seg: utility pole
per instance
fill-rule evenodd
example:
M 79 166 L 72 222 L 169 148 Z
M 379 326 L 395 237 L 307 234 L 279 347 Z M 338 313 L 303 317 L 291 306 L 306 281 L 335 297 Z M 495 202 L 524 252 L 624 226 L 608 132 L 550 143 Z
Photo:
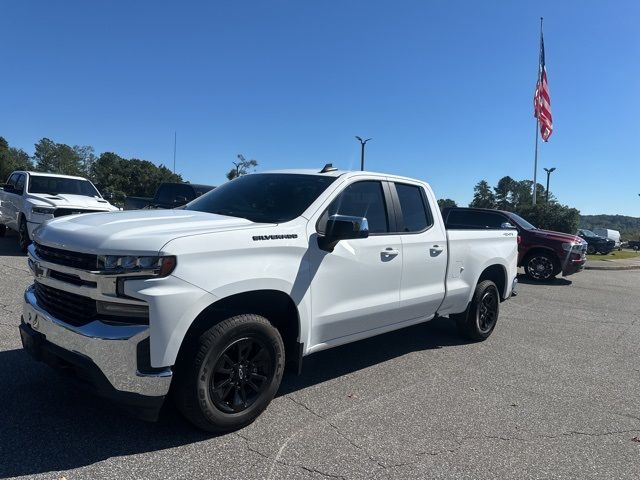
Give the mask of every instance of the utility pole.
M 549 169 L 548 168 L 544 168 L 545 172 L 547 173 L 546 192 L 546 203 L 548 203 L 549 199 L 549 190 L 550 176 L 552 172 L 556 170 L 556 169 L 557 168 L 553 167 Z M 536 189 L 537 185 L 534 185 L 534 189 Z
M 364 140 L 359 136 L 355 136 L 356 139 L 360 142 L 361 146 L 361 171 L 365 170 L 364 169 L 365 150 L 365 146 L 368 141 L 373 139 L 369 138 L 365 140 Z

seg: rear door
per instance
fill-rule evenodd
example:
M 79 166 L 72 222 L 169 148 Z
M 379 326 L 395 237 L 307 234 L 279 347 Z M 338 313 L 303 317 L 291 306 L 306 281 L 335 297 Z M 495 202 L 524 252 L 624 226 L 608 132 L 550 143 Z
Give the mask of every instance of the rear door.
M 399 236 L 391 226 L 393 221 L 391 201 L 387 184 L 378 180 L 364 180 L 349 183 L 327 208 L 309 222 L 309 272 L 313 314 L 312 343 L 316 345 L 350 335 L 365 332 L 401 321 L 398 311 L 399 293 L 402 268 L 402 248 Z M 340 241 L 331 253 L 318 248 L 317 235 L 323 233 L 327 218 L 335 214 L 349 215 L 367 218 L 370 234 L 368 238 Z
M 390 185 L 396 211 L 397 229 L 401 239 L 403 256 L 402 260 L 403 268 L 400 290 L 400 313 L 404 320 L 433 317 L 445 297 L 445 280 L 447 265 L 447 239 L 446 232 L 442 224 L 434 221 L 434 214 L 431 210 L 427 191 L 419 184 L 395 182 Z

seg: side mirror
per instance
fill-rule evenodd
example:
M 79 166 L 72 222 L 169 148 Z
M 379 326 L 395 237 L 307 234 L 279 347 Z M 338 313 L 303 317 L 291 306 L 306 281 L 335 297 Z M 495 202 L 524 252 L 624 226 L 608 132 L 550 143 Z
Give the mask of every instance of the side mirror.
M 178 204 L 179 205 L 187 203 L 187 198 L 184 196 L 176 196 L 174 199 L 174 204 Z
M 341 215 L 333 215 L 327 220 L 325 234 L 322 236 L 318 237 L 318 244 L 321 249 L 331 252 L 340 240 L 368 238 L 369 234 L 368 222 L 366 218 L 360 217 Z
M 501 224 L 501 229 L 505 229 L 510 230 L 516 229 L 516 227 L 512 224 L 508 222 L 505 222 Z

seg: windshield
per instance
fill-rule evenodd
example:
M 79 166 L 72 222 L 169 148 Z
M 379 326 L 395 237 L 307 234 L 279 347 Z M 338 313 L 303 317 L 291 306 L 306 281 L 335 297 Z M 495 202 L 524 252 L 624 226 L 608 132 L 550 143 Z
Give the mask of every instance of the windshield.
M 514 219 L 515 219 L 519 226 L 525 229 L 526 230 L 534 230 L 538 228 L 536 227 L 518 215 L 513 213 L 508 214 Z
M 100 195 L 93 185 L 89 181 L 78 179 L 32 175 L 29 181 L 29 193 L 52 194 L 50 195 L 65 194 L 70 194 L 94 197 L 100 197 Z
M 589 230 L 582 229 L 581 231 L 584 236 L 595 237 L 599 236 L 597 235 L 593 232 Z
M 292 174 L 250 174 L 236 179 L 216 188 L 186 205 L 185 209 L 243 218 L 260 223 L 280 223 L 289 221 L 301 215 L 316 198 L 334 181 L 336 177 L 316 175 Z

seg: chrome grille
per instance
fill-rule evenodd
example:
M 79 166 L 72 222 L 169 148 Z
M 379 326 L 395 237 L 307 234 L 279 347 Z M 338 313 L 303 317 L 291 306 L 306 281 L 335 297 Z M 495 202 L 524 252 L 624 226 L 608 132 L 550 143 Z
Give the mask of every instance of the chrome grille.
M 37 256 L 43 260 L 62 265 L 80 269 L 92 271 L 97 269 L 97 255 L 69 251 L 46 246 L 36 243 L 35 248 Z

